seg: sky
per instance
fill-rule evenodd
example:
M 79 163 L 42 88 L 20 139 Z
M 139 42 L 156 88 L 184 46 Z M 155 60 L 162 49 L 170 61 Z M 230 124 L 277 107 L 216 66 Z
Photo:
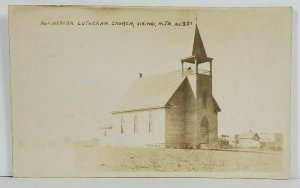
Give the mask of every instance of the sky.
M 110 113 L 117 101 L 135 81 L 142 72 L 144 77 L 176 70 L 181 68 L 180 58 L 191 56 L 195 25 L 195 17 L 208 56 L 214 58 L 213 65 L 213 94 L 222 110 L 219 114 L 219 134 L 234 134 L 252 130 L 260 132 L 287 132 L 289 127 L 290 109 L 291 26 L 289 18 L 290 14 L 289 9 L 267 9 L 263 8 L 255 9 L 189 9 L 183 10 L 173 9 L 165 10 L 125 9 L 104 9 L 89 7 L 61 7 L 54 8 L 48 7 L 42 9 L 32 8 L 30 13 L 25 9 L 13 14 L 14 18 L 10 23 L 11 56 L 12 66 L 13 108 L 18 109 L 15 113 L 15 121 L 24 123 L 16 129 L 25 137 L 35 138 L 52 135 L 88 138 L 97 136 L 100 127 L 110 121 Z M 106 21 L 110 23 L 114 21 L 153 22 L 157 23 L 161 21 L 180 22 L 189 21 L 194 23 L 189 26 L 174 27 L 164 26 L 145 26 L 141 27 L 123 26 L 79 26 L 75 24 L 79 21 Z M 69 21 L 74 21 L 75 25 L 71 26 L 63 25 L 40 25 L 41 21 Z

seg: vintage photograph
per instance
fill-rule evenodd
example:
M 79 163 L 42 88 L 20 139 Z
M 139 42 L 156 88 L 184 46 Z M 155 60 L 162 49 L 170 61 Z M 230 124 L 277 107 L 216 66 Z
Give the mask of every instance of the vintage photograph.
M 224 178 L 265 178 L 288 179 L 290 166 L 290 104 L 292 8 L 188 8 L 72 6 L 9 6 L 9 22 L 13 139 L 13 172 L 15 177 L 201 177 Z

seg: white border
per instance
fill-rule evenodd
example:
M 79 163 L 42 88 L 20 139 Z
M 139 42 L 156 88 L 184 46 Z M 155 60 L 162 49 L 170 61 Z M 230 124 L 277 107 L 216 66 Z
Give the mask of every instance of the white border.
M 45 4 L 84 5 L 107 5 L 130 6 L 181 6 L 190 7 L 194 6 L 203 7 L 271 7 L 288 6 L 293 7 L 294 11 L 293 42 L 292 91 L 292 111 L 291 152 L 291 176 L 294 178 L 300 178 L 300 167 L 299 160 L 300 154 L 299 135 L 299 101 L 296 97 L 299 93 L 299 87 L 297 87 L 299 81 L 298 72 L 300 72 L 298 55 L 300 40 L 297 34 L 299 31 L 299 22 L 300 0 L 262 0 L 258 2 L 239 0 L 205 0 L 201 1 L 193 0 L 167 0 L 163 1 L 155 0 L 145 0 L 141 2 L 138 0 L 128 0 L 124 1 L 120 0 L 40 0 L 28 0 L 24 1 L 20 0 L 0 0 L 0 176 L 11 176 L 12 172 L 11 131 L 10 107 L 9 78 L 8 47 L 7 9 L 7 4 Z M 189 183 L 184 185 L 185 179 L 179 180 L 171 179 L 172 182 L 179 182 L 177 183 L 170 183 L 176 187 L 181 187 L 191 184 Z M 17 179 L 16 184 L 27 182 L 22 179 Z M 139 181 L 135 181 L 129 185 L 135 186 L 139 185 Z M 158 187 L 154 184 L 160 180 L 151 181 L 151 187 L 153 186 Z M 237 182 L 246 182 L 250 180 L 237 180 Z M 288 185 L 278 183 L 277 185 L 283 187 Z M 122 182 L 127 182 L 127 180 L 118 181 L 122 186 Z M 65 179 L 61 182 L 65 182 L 73 179 Z M 225 188 L 228 180 L 224 180 L 224 184 Z M 2 180 L 4 179 L 0 178 L 0 187 L 3 181 Z M 87 178 L 88 182 L 93 182 L 93 180 Z M 11 180 L 7 180 L 6 183 L 12 183 Z M 147 187 L 147 184 L 143 183 L 143 187 Z M 42 180 L 47 182 L 51 182 L 51 180 Z M 259 180 L 261 181 L 268 182 L 268 180 Z M 193 179 L 188 181 L 193 183 Z M 213 180 L 217 182 L 222 180 Z M 146 183 L 149 179 L 145 179 Z M 288 181 L 292 183 L 296 181 Z M 249 183 L 254 187 L 253 183 Z M 107 183 L 102 186 L 108 185 Z

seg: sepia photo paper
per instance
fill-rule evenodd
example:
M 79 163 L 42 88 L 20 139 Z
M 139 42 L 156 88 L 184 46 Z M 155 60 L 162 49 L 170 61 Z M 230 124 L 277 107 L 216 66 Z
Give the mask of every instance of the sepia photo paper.
M 13 173 L 15 177 L 201 177 L 224 178 L 262 178 L 289 179 L 290 165 L 290 128 L 292 13 L 292 8 L 198 8 L 136 7 L 70 6 L 9 6 L 9 25 L 12 115 L 13 137 Z

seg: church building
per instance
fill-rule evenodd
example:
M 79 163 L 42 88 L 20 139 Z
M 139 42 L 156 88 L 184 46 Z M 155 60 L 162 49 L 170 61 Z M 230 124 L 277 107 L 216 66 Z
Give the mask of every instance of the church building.
M 213 96 L 212 91 L 212 64 L 213 58 L 208 57 L 205 50 L 197 25 L 196 25 L 193 48 L 191 56 L 182 58 L 179 65 L 181 68 L 180 70 L 163 74 L 144 78 L 140 75 L 140 77 L 121 99 L 119 103 L 112 113 L 114 121 L 111 129 L 113 136 L 108 143 L 125 146 L 137 146 L 183 148 L 191 148 L 216 147 L 218 142 L 218 114 L 221 110 Z M 203 70 L 198 68 L 203 64 L 207 64 L 208 70 Z M 186 63 L 192 66 L 185 69 Z

